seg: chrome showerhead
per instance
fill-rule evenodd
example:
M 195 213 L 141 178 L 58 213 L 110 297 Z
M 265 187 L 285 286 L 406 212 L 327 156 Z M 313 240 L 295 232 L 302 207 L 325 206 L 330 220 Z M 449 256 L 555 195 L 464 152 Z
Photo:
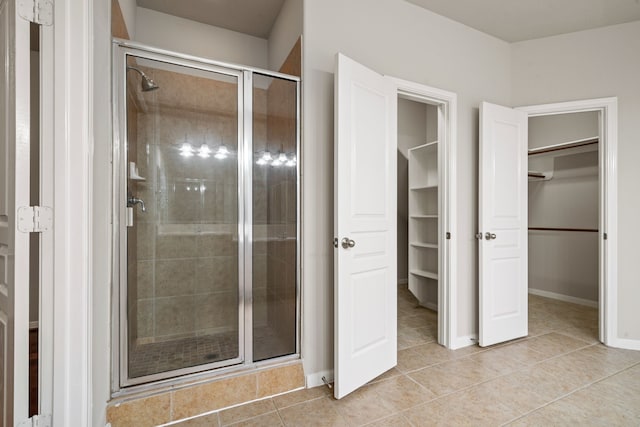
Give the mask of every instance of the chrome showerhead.
M 143 72 L 137 68 L 132 66 L 127 66 L 127 71 L 132 70 L 133 70 L 137 72 L 141 75 L 142 79 L 141 84 L 141 88 L 143 92 L 153 91 L 154 90 L 159 89 L 159 86 L 150 78 Z

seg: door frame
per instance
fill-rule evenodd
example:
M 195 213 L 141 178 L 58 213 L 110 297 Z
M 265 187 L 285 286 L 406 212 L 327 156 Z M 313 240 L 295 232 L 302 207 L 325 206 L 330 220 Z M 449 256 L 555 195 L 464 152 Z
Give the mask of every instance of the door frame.
M 618 278 L 617 261 L 618 226 L 617 155 L 618 138 L 617 97 L 610 97 L 518 107 L 516 109 L 526 112 L 529 118 L 533 117 L 595 111 L 599 112 L 600 145 L 599 150 L 599 229 L 601 233 L 599 241 L 599 340 L 607 346 L 624 347 L 617 337 Z
M 252 311 L 245 308 L 252 304 L 252 267 L 253 235 L 252 204 L 245 201 L 252 200 L 252 177 L 253 163 L 252 148 L 253 106 L 252 99 L 254 75 L 276 78 L 296 83 L 296 147 L 298 159 L 296 167 L 296 258 L 300 260 L 302 240 L 301 227 L 301 78 L 293 75 L 237 64 L 223 62 L 153 47 L 141 43 L 113 38 L 111 56 L 113 65 L 110 76 L 111 81 L 113 141 L 110 149 L 112 158 L 111 173 L 111 209 L 112 229 L 110 235 L 112 258 L 110 262 L 112 286 L 111 315 L 111 367 L 110 388 L 111 398 L 158 390 L 169 385 L 181 385 L 192 381 L 247 368 L 300 359 L 301 355 L 301 261 L 297 262 L 295 274 L 296 280 L 296 346 L 295 353 L 260 361 L 253 360 Z M 122 202 L 127 197 L 126 180 L 128 162 L 125 158 L 127 142 L 125 116 L 126 102 L 125 83 L 126 73 L 124 65 L 127 54 L 144 59 L 155 60 L 199 70 L 238 77 L 238 165 L 238 208 L 239 220 L 238 227 L 239 249 L 238 259 L 239 279 L 239 316 L 240 330 L 244 332 L 244 338 L 239 341 L 240 356 L 233 364 L 230 360 L 171 371 L 172 375 L 155 374 L 133 380 L 127 377 L 126 367 L 121 362 L 126 351 L 127 324 L 121 317 L 121 309 L 126 314 L 126 241 L 125 210 Z
M 457 135 L 457 95 L 452 92 L 397 78 L 390 76 L 386 76 L 392 81 L 396 89 L 396 95 L 404 98 L 438 107 L 438 139 L 439 151 L 438 166 L 439 180 L 443 190 L 439 192 L 438 200 L 441 225 L 439 229 L 439 241 L 443 242 L 443 251 L 439 261 L 438 300 L 438 343 L 447 348 L 456 349 L 468 345 L 466 339 L 461 339 L 456 335 L 457 327 L 457 236 L 456 163 Z M 448 240 L 447 233 L 452 237 Z

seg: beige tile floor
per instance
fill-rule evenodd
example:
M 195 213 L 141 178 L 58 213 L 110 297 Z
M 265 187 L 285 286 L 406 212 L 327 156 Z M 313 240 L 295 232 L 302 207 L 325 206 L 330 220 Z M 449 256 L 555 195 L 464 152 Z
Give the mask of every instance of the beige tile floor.
M 640 352 L 606 348 L 597 342 L 597 310 L 535 296 L 529 298 L 530 337 L 488 348 L 472 347 L 451 351 L 436 344 L 436 313 L 418 306 L 410 293 L 401 287 L 398 294 L 398 366 L 343 399 L 335 401 L 326 387 L 303 390 L 256 402 L 180 423 L 179 427 L 210 426 L 404 426 L 460 425 L 483 426 L 548 426 L 555 425 L 640 426 Z

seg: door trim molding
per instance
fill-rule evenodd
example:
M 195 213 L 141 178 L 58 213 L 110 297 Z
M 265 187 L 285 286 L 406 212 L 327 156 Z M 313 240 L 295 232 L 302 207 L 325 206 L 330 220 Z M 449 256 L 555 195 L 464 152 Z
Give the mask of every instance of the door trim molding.
M 442 162 L 443 170 L 439 172 L 443 187 L 440 210 L 442 223 L 440 240 L 443 244 L 444 250 L 440 267 L 440 279 L 438 283 L 438 343 L 450 349 L 455 349 L 473 344 L 471 340 L 461 339 L 457 335 L 457 237 L 457 185 L 456 178 L 457 126 L 457 94 L 452 92 L 397 78 L 391 76 L 387 76 L 395 85 L 397 94 L 418 102 L 433 104 L 437 106 L 440 120 L 443 125 L 438 131 L 438 145 L 443 148 L 444 158 Z M 448 240 L 444 237 L 447 232 L 451 233 L 452 238 Z
M 617 262 L 618 232 L 618 207 L 617 156 L 618 136 L 617 97 L 602 98 L 519 107 L 515 108 L 527 113 L 529 117 L 595 111 L 600 113 L 599 121 L 601 142 L 599 156 L 599 183 L 600 187 L 599 226 L 600 231 L 607 234 L 606 241 L 601 234 L 599 246 L 600 250 L 599 263 L 599 322 L 600 340 L 607 346 L 626 348 L 638 348 L 638 342 L 630 340 L 619 340 L 618 335 L 617 315 L 618 311 L 618 273 Z M 630 345 L 627 341 L 631 341 L 635 345 Z

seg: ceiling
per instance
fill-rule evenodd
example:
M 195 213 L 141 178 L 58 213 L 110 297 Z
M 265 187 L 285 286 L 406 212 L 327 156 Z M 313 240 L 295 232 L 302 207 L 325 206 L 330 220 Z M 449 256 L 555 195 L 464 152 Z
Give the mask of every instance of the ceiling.
M 640 20 L 640 0 L 444 0 L 405 0 L 411 3 L 509 42 L 514 42 L 596 28 L 604 26 Z M 267 39 L 285 0 L 137 0 L 138 6 L 207 24 Z
M 509 42 L 514 42 L 550 36 L 640 20 L 640 0 L 469 0 L 405 0 L 409 2 L 456 21 Z
M 272 27 L 282 7 L 284 0 L 162 0 L 137 0 L 137 5 L 141 7 L 199 22 L 263 38 L 268 38 Z

